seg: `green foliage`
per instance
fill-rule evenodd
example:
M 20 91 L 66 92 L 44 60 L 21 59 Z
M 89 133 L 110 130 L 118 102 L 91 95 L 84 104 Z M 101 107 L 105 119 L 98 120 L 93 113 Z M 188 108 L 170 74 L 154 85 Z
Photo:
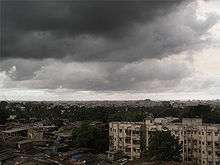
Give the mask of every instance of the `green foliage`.
M 214 108 L 209 114 L 206 114 L 208 115 L 203 118 L 205 122 L 210 123 L 217 123 L 215 124 L 220 123 L 220 107 L 218 107 Z
M 0 104 L 0 124 L 4 124 L 6 122 L 10 115 L 7 108 L 8 103 L 5 101 L 1 101 Z
M 124 105 L 116 106 L 112 105 L 104 106 L 71 105 L 59 104 L 57 105 L 53 103 L 41 102 L 28 102 L 22 103 L 14 102 L 10 102 L 7 107 L 9 107 L 6 112 L 11 115 L 15 115 L 17 119 L 24 119 L 28 121 L 31 118 L 35 118 L 40 120 L 45 119 L 50 121 L 55 124 L 57 120 L 68 119 L 73 122 L 76 121 L 100 121 L 105 123 L 115 121 L 125 121 L 138 122 L 143 121 L 147 116 L 158 117 L 164 117 L 171 116 L 180 118 L 189 117 L 199 117 L 203 118 L 203 121 L 209 123 L 220 123 L 220 108 L 216 106 L 212 107 L 208 105 L 186 106 L 181 108 L 177 107 L 173 107 L 166 102 L 164 102 L 160 105 L 150 107 L 140 106 L 130 106 Z M 4 119 L 4 114 L 2 114 Z
M 152 160 L 163 161 L 181 161 L 181 153 L 182 147 L 179 143 L 177 139 L 168 131 L 156 131 L 151 134 L 149 142 L 149 146 L 146 152 L 146 157 Z
M 137 122 L 144 121 L 144 120 L 146 116 L 146 114 L 142 111 L 137 111 L 139 110 L 135 111 L 136 110 L 132 111 L 125 111 L 117 112 L 113 114 L 109 115 L 109 121 L 122 121 Z
M 199 117 L 203 118 L 208 114 L 211 112 L 211 107 L 208 105 L 199 105 L 197 106 L 191 106 L 187 108 L 186 109 L 183 114 L 183 117 L 191 117 L 189 118 L 195 117 Z
M 203 119 L 203 122 L 210 123 L 220 123 L 220 108 L 218 107 L 213 108 L 209 105 L 197 105 L 199 106 L 194 106 L 188 107 L 184 110 L 183 111 L 182 117 L 187 117 L 191 118 L 194 117 L 198 117 Z
M 72 138 L 73 144 L 74 146 L 90 148 L 95 149 L 96 152 L 99 153 L 108 150 L 108 129 L 104 126 L 98 126 L 92 125 L 88 122 L 83 122 L 81 126 L 80 127 L 73 130 L 72 134 Z

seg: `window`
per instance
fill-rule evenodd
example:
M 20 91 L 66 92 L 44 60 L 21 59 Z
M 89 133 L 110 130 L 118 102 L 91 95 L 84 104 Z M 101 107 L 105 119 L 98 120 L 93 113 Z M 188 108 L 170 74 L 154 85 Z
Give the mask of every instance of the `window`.
M 125 151 L 127 152 L 131 152 L 131 148 L 126 148 Z
M 208 165 L 213 165 L 213 163 L 214 162 L 210 161 L 209 160 Z
M 193 140 L 193 144 L 196 145 L 197 145 L 197 141 L 195 140 Z
M 133 144 L 135 145 L 139 145 L 140 143 L 140 141 L 138 140 L 133 140 Z
M 125 130 L 126 135 L 130 136 L 131 134 L 131 130 Z
M 140 131 L 133 131 L 133 134 L 135 134 L 139 135 L 140 133 Z
M 131 139 L 130 138 L 126 138 L 125 141 L 126 143 L 130 144 L 131 143 Z

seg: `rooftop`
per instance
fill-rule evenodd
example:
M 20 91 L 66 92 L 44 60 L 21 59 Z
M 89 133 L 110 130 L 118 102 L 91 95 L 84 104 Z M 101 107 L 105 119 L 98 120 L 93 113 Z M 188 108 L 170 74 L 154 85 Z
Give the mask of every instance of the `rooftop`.
M 31 143 L 34 141 L 30 140 L 23 140 L 16 143 L 19 144 Z
M 18 132 L 30 129 L 30 127 L 22 127 L 20 128 L 15 128 L 3 131 L 1 132 L 6 133 L 11 133 Z
M 113 124 L 119 124 L 117 123 L 122 124 L 130 124 L 135 125 L 133 124 L 142 125 L 145 123 L 143 122 L 127 122 L 123 121 L 121 122 L 109 122 Z
M 13 153 L 12 151 L 8 150 L 3 150 L 1 151 L 0 152 L 0 161 L 11 159 L 11 158 L 16 157 Z

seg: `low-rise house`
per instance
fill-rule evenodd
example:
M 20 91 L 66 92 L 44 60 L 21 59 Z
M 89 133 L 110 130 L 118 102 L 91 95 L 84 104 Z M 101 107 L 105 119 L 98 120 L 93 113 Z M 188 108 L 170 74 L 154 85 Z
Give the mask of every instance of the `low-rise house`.
M 24 127 L 14 128 L 2 131 L 1 134 L 2 134 L 1 139 L 5 142 L 14 142 L 26 139 L 31 139 L 31 132 L 32 128 L 28 126 Z
M 13 158 L 17 156 L 13 153 L 13 151 L 6 149 L 0 149 L 0 165 L 2 165 L 9 160 L 13 159 Z
M 17 147 L 21 152 L 27 150 L 29 150 L 33 148 L 33 141 L 31 140 L 25 140 L 17 142 Z

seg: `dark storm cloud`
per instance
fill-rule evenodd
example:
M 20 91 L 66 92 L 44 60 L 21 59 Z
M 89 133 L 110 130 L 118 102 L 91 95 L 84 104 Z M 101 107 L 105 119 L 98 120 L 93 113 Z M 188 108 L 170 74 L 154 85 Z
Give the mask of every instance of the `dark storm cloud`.
M 93 33 L 97 34 L 110 33 L 120 29 L 127 28 L 128 25 L 134 22 L 144 22 L 152 20 L 155 16 L 162 15 L 168 12 L 171 7 L 178 4 L 183 0 L 174 1 L 166 0 L 148 0 L 128 1 L 116 0 L 108 1 L 98 0 L 66 1 L 46 0 L 48 1 L 31 1 L 27 0 L 17 1 L 10 1 L 3 1 L 3 8 L 5 11 L 5 16 L 10 25 L 22 30 L 50 31 L 67 32 L 75 34 L 84 33 Z
M 123 60 L 116 58 L 113 54 L 113 58 L 109 57 L 105 58 L 105 54 L 112 57 L 111 53 L 116 49 L 117 50 L 125 49 L 130 45 L 122 43 L 125 40 L 120 40 L 131 34 L 134 24 L 147 24 L 159 16 L 166 15 L 172 10 L 174 6 L 178 6 L 183 0 L 174 1 L 172 0 L 150 0 L 124 1 L 120 0 L 104 1 L 99 0 L 67 1 L 61 1 L 51 0 L 43 1 L 39 0 L 34 1 L 26 0 L 10 0 L 6 1 L 1 1 L 1 48 L 2 46 L 1 57 L 6 58 L 14 57 L 31 58 L 46 58 L 50 57 L 55 58 L 62 58 L 69 55 L 73 60 L 82 61 L 111 60 L 109 61 Z M 89 48 L 87 53 L 77 49 L 80 46 L 85 48 L 89 45 L 79 45 L 78 40 L 74 39 L 83 35 L 89 35 L 95 37 L 100 37 L 111 41 L 100 47 L 94 44 L 91 49 L 91 51 Z M 131 60 L 124 60 L 127 61 L 132 61 L 140 58 L 131 58 Z M 116 45 L 111 43 L 116 41 Z M 124 53 L 119 51 L 118 53 Z

